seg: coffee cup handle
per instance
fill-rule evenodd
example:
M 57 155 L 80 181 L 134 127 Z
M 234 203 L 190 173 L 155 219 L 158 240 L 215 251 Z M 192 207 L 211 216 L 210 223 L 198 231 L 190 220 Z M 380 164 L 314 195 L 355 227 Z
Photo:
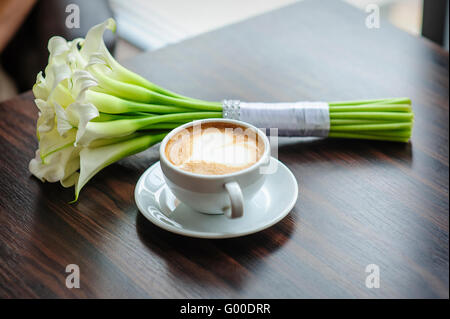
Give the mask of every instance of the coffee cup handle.
M 244 212 L 244 204 L 243 195 L 240 187 L 238 183 L 236 182 L 229 182 L 224 185 L 224 186 L 228 193 L 230 198 L 231 208 L 230 210 L 229 210 L 225 213 L 226 217 L 233 219 L 236 218 L 242 217 Z

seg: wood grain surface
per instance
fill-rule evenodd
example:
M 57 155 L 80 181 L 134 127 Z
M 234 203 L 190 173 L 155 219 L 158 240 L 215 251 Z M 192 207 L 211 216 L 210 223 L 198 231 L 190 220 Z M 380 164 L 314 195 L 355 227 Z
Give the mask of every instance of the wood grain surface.
M 158 160 L 157 147 L 114 164 L 100 172 L 84 189 L 77 204 L 67 204 L 73 197 L 73 189 L 63 189 L 59 184 L 43 183 L 29 175 L 28 165 L 37 145 L 35 134 L 36 109 L 30 92 L 0 104 L 0 298 L 58 298 L 62 297 L 131 298 L 261 298 L 449 298 L 448 138 L 449 110 L 448 53 L 429 41 L 406 34 L 382 20 L 379 30 L 365 28 L 365 13 L 338 1 L 305 1 L 129 60 L 126 65 L 160 85 L 193 97 L 214 100 L 233 98 L 249 101 L 343 100 L 406 96 L 411 98 L 416 118 L 412 141 L 407 144 L 347 140 L 285 139 L 280 141 L 278 156 L 293 172 L 299 183 L 299 198 L 292 212 L 278 224 L 262 232 L 241 238 L 222 240 L 206 240 L 186 238 L 162 230 L 150 223 L 138 212 L 133 195 L 135 184 L 145 169 Z M 65 285 L 67 264 L 79 264 L 81 275 L 81 288 L 68 290 Z M 367 289 L 365 267 L 374 263 L 380 267 L 380 289 Z

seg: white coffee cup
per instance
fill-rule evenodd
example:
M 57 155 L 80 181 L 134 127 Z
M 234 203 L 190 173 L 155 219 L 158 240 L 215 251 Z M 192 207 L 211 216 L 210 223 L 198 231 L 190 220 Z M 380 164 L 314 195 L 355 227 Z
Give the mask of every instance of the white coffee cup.
M 245 208 L 244 206 L 245 200 L 251 199 L 263 185 L 265 178 L 265 174 L 261 173 L 260 168 L 269 162 L 270 158 L 270 147 L 268 139 L 262 131 L 255 127 L 247 123 L 235 120 L 216 118 L 191 122 L 180 126 L 171 131 L 162 141 L 160 147 L 160 161 L 161 167 L 166 183 L 174 195 L 182 202 L 193 209 L 203 213 L 212 214 L 224 214 L 230 218 L 237 218 L 243 216 Z M 249 167 L 232 173 L 221 175 L 206 175 L 194 173 L 183 170 L 172 164 L 166 156 L 165 148 L 168 142 L 172 137 L 181 131 L 191 126 L 209 122 L 228 123 L 233 124 L 254 130 L 258 136 L 259 141 L 263 141 L 264 145 L 264 151 L 258 161 Z

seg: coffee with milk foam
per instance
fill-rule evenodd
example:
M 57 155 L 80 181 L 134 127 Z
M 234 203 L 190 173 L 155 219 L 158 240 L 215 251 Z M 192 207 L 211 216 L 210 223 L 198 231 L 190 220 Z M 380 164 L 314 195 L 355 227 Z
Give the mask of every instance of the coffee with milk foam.
M 197 124 L 183 130 L 174 135 L 168 142 L 165 149 L 165 154 L 167 158 L 172 164 L 185 171 L 199 174 L 212 175 L 223 175 L 239 171 L 249 167 L 256 163 L 260 159 L 264 152 L 264 143 L 254 129 L 244 127 L 236 124 L 220 122 L 206 122 L 208 123 Z

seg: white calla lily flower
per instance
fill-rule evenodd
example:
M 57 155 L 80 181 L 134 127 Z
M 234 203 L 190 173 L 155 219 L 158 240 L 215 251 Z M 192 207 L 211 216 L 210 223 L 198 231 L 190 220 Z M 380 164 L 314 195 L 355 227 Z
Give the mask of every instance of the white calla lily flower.
M 69 177 L 77 171 L 78 167 L 73 163 L 79 163 L 79 153 L 80 149 L 70 146 L 62 149 L 49 155 L 43 163 L 39 150 L 36 151 L 36 157 L 29 162 L 29 169 L 31 173 L 42 181 L 55 182 L 67 179 Z M 68 165 L 69 162 L 72 165 Z
M 109 52 L 103 41 L 103 33 L 107 30 L 115 31 L 116 26 L 113 19 L 109 19 L 104 22 L 91 28 L 85 37 L 69 41 L 57 36 L 51 38 L 48 44 L 49 60 L 44 73 L 39 72 L 33 90 L 39 113 L 37 124 L 37 134 L 39 145 L 35 158 L 30 161 L 29 168 L 30 172 L 42 181 L 55 182 L 59 181 L 64 187 L 75 186 L 75 200 L 81 189 L 97 172 L 120 159 L 146 149 L 163 139 L 169 129 L 191 120 L 222 116 L 220 103 L 203 101 L 187 98 L 159 87 L 120 65 Z
M 36 98 L 35 103 L 39 110 L 39 118 L 40 120 L 38 124 L 37 129 L 40 133 L 50 132 L 53 128 L 55 123 L 55 111 L 53 105 L 41 99 L 37 99 Z

